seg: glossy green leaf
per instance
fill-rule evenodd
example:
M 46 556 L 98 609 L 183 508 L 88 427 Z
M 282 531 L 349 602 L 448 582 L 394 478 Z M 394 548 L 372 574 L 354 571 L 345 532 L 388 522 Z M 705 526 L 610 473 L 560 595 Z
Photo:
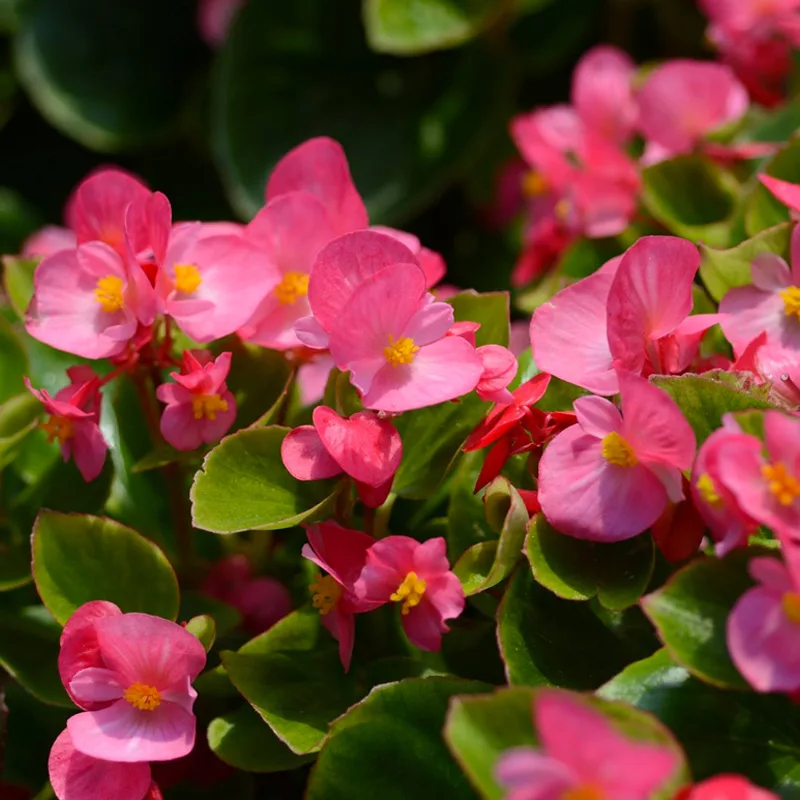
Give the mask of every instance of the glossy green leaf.
M 208 653 L 213 646 L 216 639 L 216 626 L 214 618 L 209 615 L 201 615 L 190 618 L 185 625 L 186 630 L 194 635 L 201 643 Z
M 28 373 L 27 360 L 19 335 L 6 320 L 0 317 L 0 404 L 15 396 L 27 392 L 22 377 Z
M 136 532 L 109 519 L 89 516 L 42 511 L 37 518 L 33 535 L 33 574 L 40 597 L 56 619 L 63 625 L 78 607 L 91 600 L 101 599 L 115 603 L 125 612 L 144 612 L 174 620 L 177 616 L 179 597 L 177 580 L 170 564 L 159 548 Z
M 704 680 L 723 687 L 747 688 L 747 684 L 736 669 L 729 655 L 726 644 L 726 623 L 734 603 L 753 583 L 747 571 L 748 562 L 755 555 L 768 554 L 766 550 L 751 548 L 735 550 L 723 559 L 700 557 L 675 574 L 664 586 L 642 599 L 642 607 L 657 629 L 660 637 L 673 657 L 694 674 Z
M 304 521 L 325 516 L 335 491 L 335 484 L 332 480 L 301 482 L 292 477 L 283 465 L 280 452 L 281 444 L 290 429 L 279 427 L 266 427 L 243 430 L 227 437 L 206 456 L 201 470 L 196 474 L 191 492 L 193 521 L 196 527 L 218 533 L 230 533 L 248 530 L 271 530 L 289 528 Z
M 103 0 L 39 0 L 25 16 L 15 43 L 16 70 L 25 89 L 41 113 L 51 124 L 86 146 L 97 150 L 112 151 L 162 137 L 174 127 L 184 106 L 189 82 L 200 51 L 194 29 L 195 4 L 189 0 L 172 0 L 168 15 L 159 0 L 143 0 L 127 5 L 109 4 Z
M 745 204 L 745 227 L 748 235 L 753 236 L 766 229 L 776 226 L 789 220 L 789 212 L 786 206 L 778 200 L 760 182 L 754 180 Z M 786 181 L 794 183 L 800 182 L 800 165 L 797 160 L 800 155 L 800 140 L 794 138 L 759 171 Z
M 39 260 L 38 258 L 29 259 L 5 255 L 2 259 L 3 271 L 3 284 L 12 307 L 21 321 L 23 318 L 33 293 L 33 275 Z
M 266 632 L 247 643 L 237 652 L 223 652 L 222 659 L 230 680 L 281 740 L 297 755 L 309 754 L 318 750 L 331 722 L 344 712 L 361 697 L 354 677 L 345 673 L 339 660 L 337 644 L 326 630 L 321 627 L 319 613 L 307 607 L 291 613 Z
M 789 263 L 789 248 L 792 226 L 786 222 L 771 228 L 764 230 L 733 248 L 725 250 L 719 250 L 701 244 L 702 261 L 700 268 L 700 275 L 711 296 L 719 302 L 730 288 L 751 284 L 751 263 L 756 256 L 763 253 L 775 253 L 785 258 Z
M 0 469 L 13 461 L 27 436 L 36 428 L 38 418 L 42 410 L 42 406 L 31 393 L 26 392 L 6 401 L 0 408 Z
M 432 677 L 421 679 L 409 679 L 376 687 L 368 696 L 335 722 L 320 754 L 307 788 L 306 800 L 365 800 L 380 797 L 386 800 L 405 800 L 412 797 L 421 800 L 471 800 L 476 797 L 465 777 L 446 748 L 441 733 L 450 700 L 453 696 L 485 691 L 489 688 L 486 684 L 447 678 Z
M 730 224 L 734 211 L 739 188 L 735 178 L 711 161 L 701 156 L 688 155 L 661 162 L 645 169 L 643 175 L 644 186 L 643 199 L 648 209 L 656 219 L 677 235 L 714 246 L 728 245 Z
M 24 538 L 22 534 L 0 526 L 0 592 L 7 591 L 20 587 L 32 581 L 31 566 L 31 556 L 29 542 L 29 538 L 26 534 Z
M 455 321 L 470 321 L 479 323 L 481 326 L 476 333 L 476 345 L 481 346 L 489 344 L 496 344 L 507 347 L 509 339 L 509 296 L 507 292 L 479 293 L 469 290 L 448 299 L 448 303 L 453 306 Z
M 474 487 L 484 461 L 485 453 L 481 451 L 475 451 L 464 455 L 459 461 L 449 485 L 447 517 L 448 530 L 447 534 L 448 550 L 451 560 L 459 558 L 466 550 L 474 545 L 485 542 L 492 543 L 496 541 L 496 534 L 487 521 L 484 509 L 482 493 L 475 494 Z
M 601 605 L 611 609 L 623 609 L 636 603 L 649 584 L 654 568 L 655 550 L 651 534 L 647 533 L 622 542 L 600 543 L 576 539 L 556 531 L 546 520 L 542 514 L 538 514 L 531 522 L 525 545 L 526 553 L 536 580 L 559 597 L 569 600 L 584 601 L 596 596 Z
M 654 383 L 669 394 L 676 403 L 693 429 L 699 446 L 715 430 L 721 427 L 723 415 L 728 412 L 775 408 L 766 398 L 764 391 L 745 378 L 732 374 L 715 371 L 701 375 L 661 376 L 653 378 Z
M 694 778 L 699 781 L 721 773 L 743 774 L 755 783 L 778 793 L 780 797 L 797 799 L 800 795 L 800 750 L 797 733 L 800 728 L 800 707 L 784 695 L 732 692 L 703 683 L 673 661 L 665 649 L 648 658 L 632 664 L 598 691 L 601 697 L 623 701 L 653 713 L 672 730 L 686 751 Z
M 235 711 L 213 719 L 209 725 L 207 734 L 210 747 L 217 757 L 234 768 L 257 773 L 268 773 L 294 769 L 312 760 L 314 756 L 301 756 L 294 753 L 281 741 L 259 715 L 249 705 L 245 705 Z
M 485 591 L 497 585 L 508 577 L 521 557 L 529 516 L 524 503 L 517 492 L 507 479 L 501 476 L 495 479 L 486 489 L 485 501 L 487 514 L 491 524 L 491 514 L 499 515 L 499 539 L 477 543 L 471 546 L 458 560 L 452 569 L 461 582 L 467 596 Z
M 602 611 L 593 607 L 593 603 L 578 603 L 561 599 L 533 581 L 532 573 L 523 564 L 514 575 L 498 612 L 498 640 L 510 684 L 529 685 L 554 685 L 580 690 L 595 689 L 634 659 L 644 657 L 656 649 L 657 645 L 648 626 L 636 608 L 621 612 Z

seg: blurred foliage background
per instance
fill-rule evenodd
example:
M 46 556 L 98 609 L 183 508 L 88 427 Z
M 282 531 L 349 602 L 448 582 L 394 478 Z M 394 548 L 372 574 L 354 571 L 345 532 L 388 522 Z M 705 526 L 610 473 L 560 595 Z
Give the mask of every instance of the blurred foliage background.
M 65 198 L 84 175 L 101 164 L 116 163 L 136 173 L 172 199 L 175 219 L 249 219 L 262 202 L 265 180 L 275 162 L 290 148 L 313 135 L 328 134 L 342 142 L 373 222 L 404 227 L 444 254 L 449 266 L 448 283 L 480 289 L 506 288 L 516 252 L 513 233 L 489 230 L 486 219 L 496 172 L 513 153 L 506 126 L 515 112 L 568 99 L 571 69 L 584 50 L 600 41 L 619 45 L 641 62 L 668 56 L 704 56 L 704 20 L 691 0 L 246 0 L 220 48 L 208 48 L 198 33 L 198 0 L 0 0 L 0 252 L 17 253 L 25 236 L 44 222 L 59 223 Z

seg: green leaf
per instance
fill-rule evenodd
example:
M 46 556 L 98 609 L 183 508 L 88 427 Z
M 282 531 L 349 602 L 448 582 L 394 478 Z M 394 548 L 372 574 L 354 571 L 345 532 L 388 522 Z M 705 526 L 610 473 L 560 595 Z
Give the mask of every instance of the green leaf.
M 486 684 L 455 679 L 433 677 L 420 679 L 409 679 L 376 687 L 367 697 L 334 723 L 313 771 L 307 789 L 306 800 L 365 800 L 379 797 L 385 800 L 405 800 L 412 797 L 421 800 L 472 800 L 475 794 L 445 746 L 441 733 L 449 702 L 452 696 L 485 691 L 489 688 Z
M 279 426 L 243 430 L 227 437 L 206 456 L 201 470 L 196 474 L 191 491 L 193 522 L 196 527 L 216 533 L 231 533 L 248 530 L 272 530 L 289 528 L 302 522 L 325 516 L 336 491 L 334 481 L 299 482 L 286 470 L 281 459 L 281 443 L 290 430 Z
M 676 403 L 693 429 L 699 446 L 715 430 L 721 427 L 723 415 L 728 412 L 775 408 L 757 388 L 753 389 L 749 382 L 735 375 L 724 373 L 712 372 L 701 375 L 689 374 L 677 377 L 673 376 L 661 376 L 653 378 L 653 383 L 668 393 Z
M 29 539 L 26 534 L 24 541 L 17 533 L 6 528 L 0 527 L 0 592 L 7 591 L 23 586 L 32 581 Z
M 144 0 L 124 6 L 110 5 L 104 0 L 39 0 L 24 17 L 15 45 L 15 66 L 21 82 L 35 105 L 51 124 L 89 148 L 105 151 L 113 151 L 161 138 L 174 127 L 184 106 L 199 51 L 199 43 L 194 32 L 195 4 L 189 0 L 171 0 L 169 13 L 165 14 L 160 0 Z
M 275 734 L 259 715 L 247 704 L 235 711 L 213 719 L 208 728 L 208 740 L 211 750 L 225 763 L 237 769 L 258 773 L 278 772 L 294 769 L 312 760 L 314 756 L 300 756 L 292 752 Z
M 296 754 L 302 755 L 318 751 L 330 724 L 361 697 L 354 677 L 345 673 L 339 660 L 337 644 L 326 630 L 321 627 L 319 612 L 305 607 L 285 617 L 266 632 L 250 641 L 237 652 L 223 652 L 223 664 L 231 681 L 281 740 Z
M 0 404 L 17 395 L 27 393 L 22 377 L 28 373 L 27 358 L 17 332 L 12 327 L 4 318 L 0 317 Z
M 797 741 L 800 728 L 800 708 L 786 696 L 751 692 L 731 692 L 705 684 L 673 661 L 665 649 L 648 658 L 632 664 L 598 691 L 600 697 L 623 701 L 653 713 L 673 731 L 688 755 L 695 780 L 699 781 L 721 773 L 741 773 L 757 784 L 768 788 L 785 798 L 800 798 L 800 748 Z
M 14 610 L 0 611 L 0 665 L 24 688 L 42 702 L 65 707 L 73 707 L 62 685 L 57 666 L 57 660 L 60 644 L 61 627 L 43 606 L 32 606 Z
M 431 496 L 440 484 L 460 450 L 467 436 L 488 411 L 489 405 L 472 393 L 457 402 L 449 402 L 405 413 L 394 423 L 403 441 L 403 459 L 395 477 L 392 488 L 393 492 L 402 497 L 421 499 Z
M 7 187 L 0 187 L 0 253 L 13 253 L 19 250 L 24 240 L 43 224 L 36 210 L 16 191 Z M 0 128 L 4 125 L 11 110 L 10 104 L 11 94 L 17 86 L 9 70 L 0 69 Z
M 792 226 L 786 222 L 764 230 L 733 248 L 726 250 L 719 250 L 700 244 L 702 256 L 700 275 L 712 297 L 718 302 L 731 288 L 751 284 L 751 263 L 757 255 L 765 253 L 775 253 L 789 260 L 789 248 Z
M 509 576 L 520 558 L 529 516 L 524 503 L 517 492 L 507 479 L 500 476 L 487 486 L 485 498 L 487 518 L 491 521 L 491 515 L 499 516 L 500 531 L 498 540 L 478 543 L 469 548 L 457 561 L 452 569 L 461 582 L 467 596 L 485 591 L 497 585 Z
M 197 591 L 181 591 L 179 618 L 183 620 L 201 616 L 208 616 L 213 619 L 217 637 L 224 635 L 241 623 L 242 618 L 240 613 L 235 607 Z
M 601 604 L 610 609 L 624 609 L 636 603 L 649 584 L 654 568 L 655 552 L 652 537 L 648 532 L 623 542 L 601 543 L 580 540 L 563 534 L 553 528 L 539 513 L 531 522 L 525 545 L 526 553 L 536 580 L 559 597 L 569 600 L 584 601 L 596 596 Z
M 498 612 L 498 641 L 505 664 L 509 683 L 527 685 L 555 685 L 578 690 L 594 689 L 618 672 L 634 658 L 641 658 L 653 651 L 657 646 L 645 621 L 640 623 L 636 607 L 621 613 L 592 608 L 592 603 L 578 603 L 561 599 L 535 583 L 529 569 L 520 567 L 514 575 Z
M 750 548 L 736 550 L 722 559 L 701 557 L 674 574 L 664 586 L 642 599 L 642 608 L 656 627 L 660 637 L 673 657 L 699 678 L 722 687 L 749 688 L 735 667 L 728 653 L 726 642 L 726 623 L 732 607 L 738 598 L 754 584 L 747 571 L 748 561 L 755 556 L 769 554 L 767 550 Z
M 229 196 L 241 215 L 249 218 L 263 205 L 265 181 L 277 161 L 289 150 L 312 136 L 327 135 L 341 142 L 349 158 L 355 183 L 365 200 L 373 223 L 396 224 L 434 199 L 457 174 L 471 165 L 487 131 L 502 123 L 513 87 L 507 75 L 508 62 L 491 54 L 480 44 L 460 51 L 414 59 L 391 59 L 371 53 L 365 43 L 358 2 L 321 3 L 316 0 L 297 0 L 291 3 L 248 3 L 237 18 L 220 55 L 213 102 L 216 153 Z
M 36 428 L 38 418 L 42 410 L 42 406 L 36 398 L 26 391 L 25 393 L 12 398 L 0 406 L 0 470 L 13 461 L 27 436 Z
M 199 457 L 197 451 L 180 451 L 167 444 L 161 444 L 133 464 L 130 472 L 137 473 L 147 472 L 161 468 L 169 464 L 181 462 L 187 462 Z
M 492 543 L 496 541 L 496 534 L 487 521 L 484 509 L 482 493 L 475 494 L 474 487 L 484 461 L 485 453 L 481 451 L 476 451 L 465 454 L 459 461 L 449 485 L 447 517 L 447 534 L 448 550 L 451 560 L 459 557 L 472 546 L 481 543 Z
M 643 175 L 644 186 L 643 197 L 645 204 L 652 215 L 676 234 L 695 241 L 702 241 L 713 246 L 723 246 L 728 243 L 731 219 L 734 213 L 740 186 L 732 176 L 707 158 L 695 155 L 688 155 L 661 162 L 645 169 Z
M 201 615 L 190 618 L 185 625 L 186 630 L 194 635 L 201 643 L 204 647 L 207 653 L 211 650 L 216 639 L 216 626 L 214 618 L 209 615 Z
M 142 612 L 176 620 L 179 601 L 178 583 L 169 562 L 159 548 L 136 532 L 111 520 L 97 517 L 42 511 L 37 518 L 33 535 L 33 574 L 40 597 L 56 619 L 63 625 L 78 607 L 91 600 L 103 599 L 114 603 L 125 612 Z
M 33 277 L 35 269 L 40 259 L 36 258 L 29 259 L 5 255 L 2 259 L 3 271 L 3 284 L 12 307 L 20 320 L 24 320 L 25 312 L 33 295 Z
M 770 191 L 758 181 L 754 179 L 751 191 L 745 202 L 745 227 L 748 235 L 753 236 L 766 229 L 776 226 L 789 220 L 789 212 L 786 206 L 774 197 Z M 759 171 L 788 182 L 796 183 L 800 182 L 800 165 L 798 161 L 800 154 L 800 139 L 793 139 Z
M 476 345 L 481 346 L 489 344 L 496 344 L 507 347 L 509 339 L 509 305 L 510 301 L 508 292 L 500 292 L 478 293 L 473 290 L 468 290 L 449 298 L 447 302 L 454 307 L 455 321 L 472 321 L 482 325 L 476 333 Z

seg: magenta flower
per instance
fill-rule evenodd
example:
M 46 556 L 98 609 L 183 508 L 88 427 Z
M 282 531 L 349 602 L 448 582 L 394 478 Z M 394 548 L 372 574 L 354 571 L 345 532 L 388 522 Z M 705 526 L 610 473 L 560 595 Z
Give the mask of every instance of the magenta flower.
M 93 600 L 77 609 L 63 630 L 58 665 L 62 681 L 71 697 L 85 711 L 70 717 L 66 725 L 74 748 L 82 755 L 113 762 L 143 762 L 171 760 L 188 754 L 195 743 L 195 719 L 192 708 L 196 695 L 190 684 L 205 666 L 206 652 L 197 639 L 176 623 L 146 614 L 137 613 L 123 614 L 113 603 Z
M 581 397 L 573 403 L 578 422 L 554 438 L 543 454 L 539 467 L 539 499 L 544 515 L 556 529 L 577 538 L 599 541 L 618 541 L 638 535 L 659 519 L 670 501 L 677 502 L 683 498 L 681 471 L 691 467 L 695 452 L 695 439 L 693 431 L 675 403 L 665 392 L 636 375 L 620 371 L 618 375 L 622 413 L 609 401 L 598 397 Z
M 502 755 L 495 767 L 496 779 L 508 790 L 504 800 L 602 800 L 648 800 L 681 768 L 678 747 L 634 741 L 621 734 L 605 716 L 577 696 L 559 689 L 539 689 L 534 698 L 534 716 L 541 749 L 526 747 L 515 748 Z
M 376 541 L 362 532 L 344 528 L 335 523 L 321 523 L 308 526 L 306 530 L 309 543 L 303 546 L 302 555 L 327 572 L 326 576 L 319 575 L 310 587 L 313 594 L 312 605 L 320 611 L 323 625 L 339 643 L 339 656 L 345 671 L 349 670 L 353 650 L 355 630 L 354 614 L 366 612 L 378 607 L 382 603 L 368 601 L 356 594 L 355 586 L 364 566 L 368 550 Z
M 779 796 L 771 792 L 751 784 L 747 779 L 742 776 L 734 774 L 725 774 L 713 777 L 683 790 L 676 796 L 675 800 L 779 800 Z
M 191 350 L 183 353 L 181 372 L 170 373 L 176 383 L 164 383 L 157 388 L 157 398 L 168 405 L 161 416 L 160 428 L 165 440 L 178 450 L 192 450 L 204 443 L 209 444 L 217 442 L 230 428 L 236 417 L 236 401 L 225 382 L 229 371 L 232 354 L 228 352 L 222 353 L 214 360 L 202 364 Z M 195 351 L 210 357 L 207 352 Z
M 286 436 L 281 447 L 281 455 L 285 467 L 296 479 L 306 481 L 334 477 L 344 472 L 353 478 L 362 501 L 370 507 L 377 507 L 383 503 L 390 490 L 394 475 L 402 460 L 402 442 L 399 434 L 391 422 L 369 411 L 358 412 L 347 420 L 326 406 L 318 406 L 312 413 L 313 425 L 298 426 Z
M 55 398 L 51 398 L 46 390 L 35 390 L 28 379 L 24 379 L 26 387 L 44 406 L 49 417 L 41 426 L 46 433 L 50 442 L 58 441 L 64 462 L 72 458 L 86 482 L 94 480 L 102 471 L 108 447 L 99 427 L 100 409 L 100 383 L 93 371 L 87 367 L 74 367 L 67 370 L 72 383 L 57 392 Z
M 238 12 L 246 0 L 199 0 L 197 12 L 197 24 L 200 35 L 209 47 L 217 50 L 224 44 L 231 26 Z
M 734 347 L 735 352 L 739 354 L 758 336 L 765 331 L 769 343 L 800 352 L 800 229 L 797 225 L 792 233 L 791 247 L 792 269 L 776 254 L 766 253 L 756 256 L 751 263 L 752 286 L 735 287 L 724 296 L 720 304 L 721 324 L 723 331 Z
M 446 553 L 446 543 L 443 537 L 432 538 L 422 543 L 407 536 L 389 536 L 374 543 L 367 552 L 365 565 L 355 588 L 356 595 L 363 601 L 377 605 L 392 602 L 401 604 L 402 625 L 410 641 L 423 650 L 440 651 L 442 634 L 449 630 L 445 620 L 457 618 L 464 611 L 465 597 L 460 581 L 450 569 Z

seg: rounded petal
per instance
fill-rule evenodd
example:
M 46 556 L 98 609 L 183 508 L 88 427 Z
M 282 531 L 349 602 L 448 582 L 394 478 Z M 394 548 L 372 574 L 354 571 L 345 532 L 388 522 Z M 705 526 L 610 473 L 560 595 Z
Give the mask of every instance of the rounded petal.
M 315 563 L 331 575 L 343 586 L 351 588 L 360 575 L 370 548 L 376 542 L 372 537 L 362 532 L 345 528 L 332 521 L 308 526 L 306 533 L 310 545 L 303 548 L 303 556 Z
M 365 565 L 356 584 L 356 595 L 365 601 L 383 603 L 390 601 L 390 597 L 399 587 L 409 572 L 414 570 L 414 556 L 421 543 L 411 537 L 392 535 L 374 542 L 367 552 Z
M 222 402 L 226 403 L 227 408 L 216 412 L 214 419 L 206 417 L 200 421 L 200 429 L 202 440 L 207 444 L 213 444 L 217 442 L 226 434 L 233 424 L 235 420 L 237 412 L 236 402 L 233 394 L 226 390 L 222 393 L 220 398 Z
M 766 292 L 775 292 L 790 286 L 792 282 L 792 277 L 788 266 L 783 258 L 773 253 L 761 253 L 755 257 L 751 263 L 751 272 L 753 284 L 759 289 Z
M 283 463 L 292 476 L 299 480 L 305 481 L 329 478 L 341 474 L 342 468 L 339 464 L 327 450 L 317 430 L 313 426 L 305 425 L 294 429 L 284 438 L 281 447 L 281 455 Z
M 578 779 L 569 767 L 561 761 L 529 747 L 517 747 L 504 752 L 497 762 L 495 768 L 495 776 L 498 782 L 510 790 L 505 800 L 551 800 L 562 797 L 572 788 L 578 787 Z
M 322 617 L 322 624 L 338 642 L 338 649 L 340 660 L 346 674 L 349 671 L 354 644 L 355 632 L 355 618 L 353 613 L 341 609 L 339 604 Z
M 601 439 L 610 432 L 619 432 L 622 426 L 622 418 L 616 406 L 609 401 L 598 397 L 591 396 L 576 399 L 573 405 L 577 420 L 584 433 Z
M 202 421 L 195 419 L 192 404 L 188 402 L 168 405 L 163 411 L 160 422 L 160 430 L 166 442 L 177 450 L 188 451 L 196 449 L 203 443 L 202 428 Z M 163 399 L 168 395 L 164 394 L 159 399 Z
M 108 446 L 96 421 L 92 420 L 75 422 L 73 429 L 73 445 L 72 452 L 75 462 L 85 481 L 93 481 L 100 473 L 104 466 Z
M 800 351 L 800 322 L 795 315 L 787 315 L 782 297 L 776 292 L 765 292 L 754 286 L 744 286 L 731 289 L 723 298 L 720 304 L 720 324 L 725 335 L 732 344 L 737 355 L 741 354 L 754 339 L 766 331 L 769 343 Z
M 439 302 L 428 302 L 412 316 L 402 333 L 406 336 L 412 338 L 417 346 L 423 346 L 443 338 L 450 330 L 454 323 L 454 313 L 453 308 L 449 303 Z M 428 294 L 425 299 L 428 300 L 432 299 L 432 295 Z
M 70 693 L 79 702 L 82 707 L 96 703 L 107 703 L 122 698 L 124 688 L 122 684 L 121 676 L 115 672 L 104 668 L 91 667 L 80 671 L 72 678 L 69 685 Z
M 74 232 L 66 228 L 49 225 L 43 227 L 27 238 L 23 244 L 21 255 L 28 258 L 33 256 L 46 257 L 62 250 L 74 249 L 77 245 L 77 241 Z

